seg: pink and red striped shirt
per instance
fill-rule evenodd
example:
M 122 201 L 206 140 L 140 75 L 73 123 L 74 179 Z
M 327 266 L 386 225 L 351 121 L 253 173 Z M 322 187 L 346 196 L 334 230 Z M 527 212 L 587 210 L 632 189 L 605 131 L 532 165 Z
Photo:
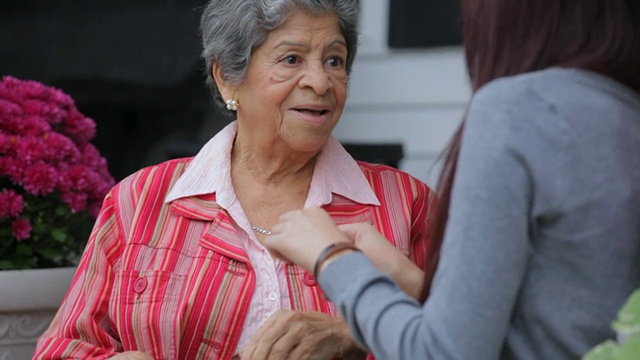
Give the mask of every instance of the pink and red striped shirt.
M 39 340 L 34 359 L 106 359 L 121 351 L 137 350 L 150 353 L 157 359 L 230 359 L 270 314 L 278 308 L 323 312 L 339 317 L 333 304 L 324 298 L 312 275 L 294 265 L 275 262 L 257 240 L 234 194 L 230 176 L 230 152 L 237 127 L 233 122 L 210 140 L 193 159 L 177 159 L 140 170 L 117 184 L 106 197 L 69 291 L 49 329 Z M 405 173 L 383 165 L 358 163 L 331 137 L 317 160 L 309 193 L 305 206 L 323 206 L 338 223 L 371 222 L 392 242 L 423 269 L 431 244 L 426 234 L 430 216 L 435 208 L 435 196 L 427 186 Z

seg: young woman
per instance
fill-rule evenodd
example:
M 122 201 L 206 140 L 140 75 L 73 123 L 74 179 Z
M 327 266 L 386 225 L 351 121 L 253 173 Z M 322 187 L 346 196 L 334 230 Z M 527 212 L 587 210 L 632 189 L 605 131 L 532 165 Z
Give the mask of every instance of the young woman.
M 609 326 L 621 304 L 640 283 L 640 68 L 640 3 L 634 0 L 462 0 L 466 60 L 474 92 L 465 120 L 450 147 L 441 181 L 441 207 L 437 221 L 440 238 L 444 237 L 441 259 L 428 300 L 422 305 L 405 293 L 420 288 L 419 270 L 385 243 L 382 236 L 366 225 L 337 227 L 321 209 L 306 209 L 285 214 L 266 241 L 268 249 L 310 270 L 319 271 L 319 284 L 345 317 L 356 340 L 371 349 L 378 359 L 577 359 L 599 342 L 614 336 Z M 342 244 L 353 242 L 365 255 Z

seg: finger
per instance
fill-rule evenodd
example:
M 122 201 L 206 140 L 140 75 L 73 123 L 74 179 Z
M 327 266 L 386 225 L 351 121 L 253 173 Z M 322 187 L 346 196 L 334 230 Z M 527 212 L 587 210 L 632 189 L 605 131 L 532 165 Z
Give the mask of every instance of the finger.
M 269 318 L 264 324 L 253 333 L 250 338 L 246 345 L 240 350 L 239 355 L 242 360 L 248 360 L 255 359 L 253 356 L 264 332 L 265 332 L 269 325 Z
M 323 313 L 314 312 L 312 313 L 306 313 L 305 321 L 307 325 L 311 324 L 313 325 L 305 327 L 306 331 L 300 330 L 292 332 L 298 335 L 298 343 L 289 353 L 287 359 L 334 359 L 343 356 L 343 349 L 346 349 L 351 343 L 351 336 L 349 332 L 347 324 L 344 320 L 333 318 L 328 315 Z
M 154 360 L 154 358 L 150 355 L 149 354 L 138 351 L 128 351 L 121 353 L 114 356 L 109 359 L 118 360 Z
M 279 222 L 282 222 L 290 220 L 296 217 L 301 215 L 303 211 L 303 209 L 297 209 L 285 213 L 280 216 L 279 218 Z
M 265 245 L 268 250 L 270 254 L 273 258 L 281 260 L 285 262 L 290 263 L 291 261 L 285 256 L 274 248 L 266 244 Z
M 369 223 L 363 222 L 359 223 L 345 224 L 338 226 L 339 230 L 343 232 L 351 241 L 355 241 L 364 236 L 368 236 L 368 234 L 377 233 L 377 231 L 375 227 Z
M 293 349 L 291 351 L 286 358 L 287 359 L 308 359 L 310 358 L 311 352 L 309 346 L 304 346 L 304 344 L 300 344 Z
M 286 334 L 287 329 L 283 324 L 288 316 L 288 312 L 284 310 L 278 310 L 268 318 L 262 326 L 251 338 L 248 345 L 243 349 L 241 359 L 253 359 L 260 360 L 267 359 L 268 355 L 272 352 L 272 348 L 277 341 Z
M 295 359 L 300 359 L 300 356 L 292 356 L 292 354 L 300 343 L 300 338 L 301 334 L 297 332 L 287 332 L 284 336 L 279 339 L 272 347 L 270 352 L 265 359 L 270 360 Z

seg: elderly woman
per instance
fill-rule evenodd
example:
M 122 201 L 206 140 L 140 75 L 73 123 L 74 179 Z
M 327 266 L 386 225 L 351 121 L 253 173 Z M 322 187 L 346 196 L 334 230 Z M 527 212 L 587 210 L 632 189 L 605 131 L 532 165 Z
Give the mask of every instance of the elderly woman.
M 284 215 L 264 244 L 276 254 L 314 271 L 327 296 L 335 301 L 357 340 L 370 348 L 379 360 L 451 359 L 560 360 L 640 357 L 638 342 L 626 341 L 620 350 L 610 344 L 584 357 L 589 349 L 616 336 L 610 325 L 628 296 L 640 286 L 640 157 L 640 3 L 636 0 L 462 0 L 461 4 L 465 52 L 473 93 L 470 104 L 443 166 L 441 205 L 433 227 L 447 229 L 431 240 L 444 237 L 441 259 L 428 302 L 419 305 L 396 286 L 412 287 L 403 279 L 383 274 L 395 272 L 402 260 L 405 274 L 416 270 L 368 224 L 349 224 L 337 227 L 325 211 L 317 207 L 298 210 Z
M 321 205 L 337 223 L 370 222 L 409 258 L 429 274 L 435 265 L 425 260 L 435 250 L 426 235 L 433 193 L 421 182 L 391 167 L 355 162 L 331 135 L 346 102 L 349 73 L 357 48 L 357 3 L 353 0 L 211 0 L 204 11 L 201 24 L 208 79 L 216 100 L 238 118 L 215 136 L 193 158 L 173 160 L 138 171 L 115 186 L 107 196 L 70 290 L 49 329 L 38 341 L 35 359 L 229 359 L 238 354 L 242 359 L 308 359 L 361 358 L 366 355 L 355 344 L 334 305 L 324 297 L 313 275 L 296 266 L 275 259 L 262 244 L 281 215 L 295 209 Z

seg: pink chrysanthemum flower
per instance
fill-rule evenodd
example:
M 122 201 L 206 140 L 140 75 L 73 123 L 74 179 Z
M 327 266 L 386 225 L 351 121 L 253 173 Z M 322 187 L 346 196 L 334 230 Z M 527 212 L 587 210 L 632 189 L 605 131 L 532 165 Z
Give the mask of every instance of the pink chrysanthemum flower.
M 45 163 L 39 163 L 31 166 L 26 169 L 24 174 L 23 185 L 24 189 L 30 194 L 35 195 L 46 195 L 52 193 L 54 190 L 58 181 L 58 175 L 54 167 Z
M 76 107 L 71 97 L 59 90 L 34 81 L 24 81 L 6 75 L 0 82 L 0 244 L 5 251 L 0 254 L 0 262 L 6 269 L 9 264 L 14 264 L 15 268 L 36 267 L 50 267 L 70 265 L 82 250 L 93 221 L 97 215 L 104 197 L 115 181 L 109 173 L 106 160 L 90 142 L 96 132 L 96 126 L 93 120 L 84 116 Z M 34 247 L 34 252 L 24 251 L 24 243 Z M 17 241 L 20 241 L 22 251 L 17 250 Z
M 20 184 L 22 181 L 24 171 L 24 167 L 22 163 L 14 157 L 7 155 L 4 156 L 0 155 L 0 174 L 14 184 Z
M 22 211 L 24 207 L 24 201 L 22 196 L 13 190 L 9 189 L 2 189 L 0 192 L 0 219 L 7 217 L 17 217 Z
M 31 225 L 28 220 L 19 218 L 12 221 L 11 226 L 12 232 L 14 237 L 19 241 L 21 241 L 29 238 L 31 234 L 32 229 Z

